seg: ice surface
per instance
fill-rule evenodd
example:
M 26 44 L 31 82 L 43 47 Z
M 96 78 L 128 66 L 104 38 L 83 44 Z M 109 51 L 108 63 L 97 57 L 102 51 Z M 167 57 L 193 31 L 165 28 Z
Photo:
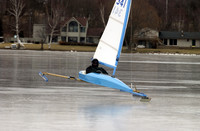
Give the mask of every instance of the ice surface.
M 200 60 L 200 56 L 170 55 L 134 54 L 122 54 L 116 74 L 117 77 L 129 85 L 132 81 L 142 93 L 143 92 L 153 99 L 148 103 L 139 102 L 139 98 L 130 96 L 130 94 L 116 90 L 87 83 L 83 83 L 65 79 L 48 76 L 50 82 L 45 82 L 37 73 L 42 71 L 66 75 L 78 76 L 78 72 L 90 65 L 90 60 L 94 53 L 63 52 L 43 51 L 0 50 L 0 130 L 3 131 L 90 131 L 141 131 L 145 130 L 152 131 L 200 131 L 200 70 L 199 66 Z M 113 71 L 105 67 L 111 75 Z

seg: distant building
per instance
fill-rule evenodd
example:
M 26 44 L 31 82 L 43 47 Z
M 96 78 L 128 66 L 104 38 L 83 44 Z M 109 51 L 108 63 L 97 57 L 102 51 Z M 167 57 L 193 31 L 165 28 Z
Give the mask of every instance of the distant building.
M 138 46 L 144 46 L 146 48 L 157 48 L 158 45 L 162 44 L 161 40 L 159 38 L 159 32 L 156 30 L 155 30 L 148 28 L 144 28 L 140 30 L 139 30 L 134 33 L 134 41 L 137 45 Z
M 89 28 L 88 21 L 88 19 L 83 17 L 79 18 L 75 17 L 73 17 L 66 19 L 62 24 L 61 29 L 60 27 L 60 32 L 56 34 L 54 34 L 52 42 L 54 43 L 58 43 L 59 41 L 66 42 L 70 42 L 87 43 L 92 43 L 97 44 L 101 35 L 103 31 L 103 29 L 99 28 Z M 33 29 L 33 37 L 34 41 L 40 42 L 42 38 L 43 40 L 45 35 L 46 36 L 48 37 L 44 40 L 47 42 L 49 42 L 49 37 L 46 33 L 45 31 L 46 26 L 43 24 L 34 24 Z
M 159 34 L 159 38 L 162 40 L 164 45 L 169 46 L 186 47 L 200 47 L 200 32 L 182 32 L 184 31 L 178 32 L 162 31 Z
M 134 35 L 134 42 L 139 46 L 143 46 L 147 48 L 156 48 L 161 45 L 164 45 L 164 49 L 166 47 L 182 47 L 186 48 L 193 47 L 200 47 L 200 32 L 182 32 L 184 31 L 179 32 L 163 31 L 158 32 L 158 31 L 148 28 L 144 28 L 140 30 L 135 32 Z
M 66 21 L 61 29 L 60 37 L 59 35 L 58 37 L 58 41 L 71 42 L 87 43 L 86 42 L 86 38 L 88 27 L 88 21 L 87 19 L 83 17 L 84 18 L 77 18 L 73 17 L 71 18 L 66 20 Z

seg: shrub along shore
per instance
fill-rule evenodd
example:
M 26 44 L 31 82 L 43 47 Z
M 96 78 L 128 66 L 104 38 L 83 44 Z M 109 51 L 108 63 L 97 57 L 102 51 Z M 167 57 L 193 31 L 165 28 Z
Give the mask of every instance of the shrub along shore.
M 128 47 L 123 47 L 122 49 L 122 53 L 157 53 L 180 54 L 193 54 L 200 55 L 200 49 L 195 48 L 191 48 L 177 49 L 179 48 L 173 49 L 152 49 L 146 48 L 134 50 L 131 51 L 126 48 Z M 65 45 L 53 44 L 51 45 L 51 49 L 48 49 L 48 45 L 46 44 L 43 45 L 43 50 L 61 51 L 69 51 L 86 52 L 94 52 L 96 50 L 96 46 L 86 46 L 74 45 Z M 25 46 L 20 49 L 27 50 L 41 50 L 41 44 L 25 44 L 23 45 Z M 9 43 L 4 43 L 0 44 L 0 49 L 11 49 L 11 44 Z

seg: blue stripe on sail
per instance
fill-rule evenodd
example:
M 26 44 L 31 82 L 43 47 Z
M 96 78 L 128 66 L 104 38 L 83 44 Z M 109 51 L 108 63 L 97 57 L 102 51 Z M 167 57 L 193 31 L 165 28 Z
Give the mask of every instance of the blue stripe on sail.
M 126 31 L 126 29 L 128 21 L 129 13 L 131 5 L 131 0 L 128 0 L 126 13 L 123 27 L 121 38 L 119 47 L 118 54 L 116 60 L 115 67 L 113 72 L 113 76 L 115 75 L 117 64 L 118 66 L 118 63 L 121 52 L 123 44 L 124 38 Z

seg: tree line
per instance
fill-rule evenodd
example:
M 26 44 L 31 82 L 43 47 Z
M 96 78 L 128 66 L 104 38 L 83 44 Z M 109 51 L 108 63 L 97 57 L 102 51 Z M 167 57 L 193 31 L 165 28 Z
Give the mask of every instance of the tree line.
M 112 7 L 115 0 L 0 0 L 0 35 L 12 34 L 16 34 L 18 28 L 19 35 L 22 30 L 24 31 L 23 36 L 28 37 L 32 36 L 32 28 L 33 24 L 38 23 L 46 23 L 49 28 L 49 34 L 54 34 L 58 29 L 62 20 L 63 20 L 67 17 L 73 17 L 71 16 L 80 17 L 86 17 L 89 21 L 89 27 L 100 27 L 104 28 L 107 22 Z M 197 16 L 200 14 L 200 1 L 194 0 L 132 0 L 132 7 L 131 14 L 129 19 L 129 23 L 128 34 L 142 28 L 147 27 L 158 30 L 179 31 L 200 31 L 200 17 Z M 12 10 L 14 9 L 13 3 L 15 2 L 20 3 L 20 1 L 24 4 L 20 14 L 13 14 Z M 20 18 L 16 19 L 16 16 Z M 12 26 L 15 25 L 15 27 Z
M 191 31 L 189 32 L 196 31 L 200 31 L 200 17 L 197 16 L 200 14 L 200 10 L 199 5 L 200 7 L 200 1 L 198 0 L 149 0 L 149 2 L 156 10 L 158 15 L 162 21 L 161 22 L 161 29 L 164 30 L 173 30 L 180 31 L 180 30 L 187 31 Z

